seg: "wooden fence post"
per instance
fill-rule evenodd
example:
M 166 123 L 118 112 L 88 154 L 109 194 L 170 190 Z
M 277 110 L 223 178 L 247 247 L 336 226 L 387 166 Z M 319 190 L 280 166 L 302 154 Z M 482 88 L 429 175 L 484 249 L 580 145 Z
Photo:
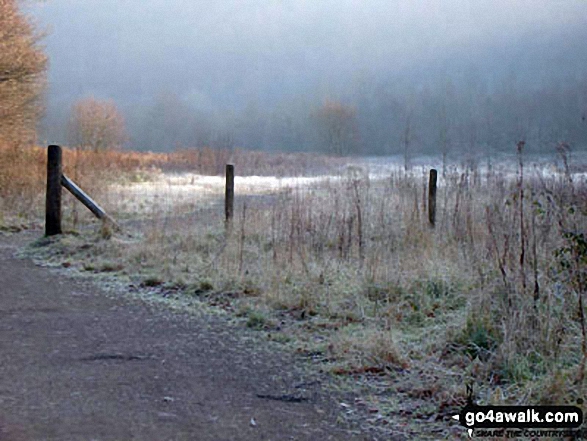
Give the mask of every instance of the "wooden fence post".
M 433 227 L 435 226 L 436 218 L 436 204 L 437 182 L 437 169 L 431 169 L 430 172 L 429 182 L 428 197 L 428 215 L 430 226 Z
M 64 174 L 61 175 L 61 185 L 66 189 L 98 218 L 103 221 L 107 222 L 117 230 L 121 231 L 120 226 L 116 223 L 114 219 L 107 214 L 102 207 L 101 207 L 93 200 L 78 186 Z
M 225 220 L 227 225 L 232 221 L 234 210 L 233 212 L 234 204 L 234 165 L 230 164 L 226 164 L 226 177 L 225 200 Z
M 62 150 L 60 146 L 56 145 L 48 145 L 47 170 L 46 203 L 45 230 L 45 235 L 48 236 L 62 234 L 61 217 L 61 196 L 62 192 L 61 188 L 62 166 Z

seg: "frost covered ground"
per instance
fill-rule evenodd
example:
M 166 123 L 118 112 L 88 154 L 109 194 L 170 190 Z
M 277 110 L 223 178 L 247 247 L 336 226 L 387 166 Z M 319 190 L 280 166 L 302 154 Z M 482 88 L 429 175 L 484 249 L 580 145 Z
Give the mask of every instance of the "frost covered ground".
M 146 287 L 160 297 L 203 301 L 246 320 L 246 326 L 267 333 L 267 338 L 288 345 L 299 354 L 309 354 L 324 371 L 349 379 L 349 389 L 359 396 L 343 404 L 350 418 L 363 412 L 382 432 L 392 427 L 405 427 L 417 434 L 406 439 L 422 439 L 421 428 L 438 430 L 436 439 L 457 439 L 444 419 L 466 403 L 464 384 L 475 383 L 478 397 L 487 404 L 516 404 L 521 396 L 533 403 L 575 401 L 578 388 L 574 379 L 581 365 L 581 321 L 568 312 L 577 310 L 576 288 L 581 281 L 582 267 L 569 264 L 586 224 L 585 211 L 568 207 L 585 207 L 587 167 L 572 157 L 568 168 L 558 159 L 524 156 L 524 183 L 529 190 L 522 197 L 517 182 L 519 164 L 515 155 L 450 165 L 444 177 L 439 158 L 413 158 L 411 171 L 406 174 L 401 157 L 355 159 L 335 172 L 314 177 L 239 177 L 235 178 L 237 208 L 233 228 L 224 228 L 223 215 L 224 178 L 186 174 L 151 174 L 146 181 L 116 185 L 105 197 L 120 210 L 111 214 L 125 221 L 132 235 L 93 241 L 89 250 L 85 235 L 73 236 L 74 243 L 55 250 L 55 265 L 71 268 L 75 264 L 83 271 L 117 277 L 130 287 Z M 438 215 L 434 229 L 429 225 L 427 195 L 428 171 L 433 167 L 439 170 Z M 154 222 L 133 222 L 139 212 Z
M 104 197 L 104 204 L 116 213 L 127 215 L 184 212 L 200 207 L 221 202 L 225 191 L 225 178 L 221 176 L 207 176 L 190 173 L 159 173 L 151 175 L 147 181 L 113 185 Z M 403 157 L 397 156 L 358 158 L 350 160 L 346 166 L 332 173 L 315 176 L 278 177 L 272 176 L 238 176 L 238 170 L 235 179 L 235 196 L 249 196 L 273 194 L 294 189 L 308 189 L 317 188 L 326 183 L 338 181 L 349 175 L 364 177 L 368 176 L 371 181 L 383 180 L 393 175 L 405 173 Z M 515 179 L 519 167 L 516 155 L 503 155 L 492 158 L 451 164 L 446 167 L 447 176 L 465 173 L 469 173 L 482 180 L 492 175 L 507 179 Z M 562 174 L 563 168 L 562 162 L 554 156 L 529 156 L 524 158 L 525 177 L 544 178 Z M 411 159 L 409 174 L 426 180 L 430 169 L 435 168 L 442 172 L 442 160 L 436 156 L 421 156 Z M 580 181 L 587 181 L 587 154 L 573 156 L 573 179 Z M 442 187 L 442 175 L 438 185 Z
M 189 173 L 154 175 L 150 181 L 126 184 L 119 184 L 112 186 L 107 197 L 107 204 L 118 212 L 127 213 L 172 212 L 177 210 L 181 211 L 199 206 L 220 202 L 224 196 L 225 186 L 225 178 L 221 176 L 206 176 Z M 235 176 L 235 196 L 239 196 L 272 194 L 295 188 L 308 188 L 330 180 L 340 179 L 335 176 L 289 177 L 282 178 L 263 176 Z

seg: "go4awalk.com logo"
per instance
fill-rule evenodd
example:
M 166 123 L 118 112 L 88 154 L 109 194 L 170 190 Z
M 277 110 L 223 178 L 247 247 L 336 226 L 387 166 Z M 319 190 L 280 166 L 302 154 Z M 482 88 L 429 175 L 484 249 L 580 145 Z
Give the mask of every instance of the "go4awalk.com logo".
M 470 437 L 498 437 L 513 438 L 526 437 L 535 438 L 566 437 L 583 438 L 587 433 L 579 429 L 583 422 L 583 414 L 582 409 L 576 406 L 483 406 L 475 404 L 472 399 L 472 390 L 468 388 L 468 402 L 458 415 L 453 415 L 453 419 L 459 421 L 461 425 L 465 427 Z

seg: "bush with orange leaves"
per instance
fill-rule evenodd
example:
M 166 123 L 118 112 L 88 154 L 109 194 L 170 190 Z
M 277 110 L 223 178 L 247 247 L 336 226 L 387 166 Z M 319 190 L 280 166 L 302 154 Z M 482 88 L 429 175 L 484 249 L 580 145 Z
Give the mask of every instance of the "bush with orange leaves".
M 102 101 L 92 97 L 88 97 L 76 102 L 73 106 L 68 128 L 70 141 L 71 145 L 82 150 L 88 150 L 96 152 L 121 148 L 127 139 L 124 118 L 113 101 L 109 100 Z
M 42 110 L 41 100 L 46 82 L 47 57 L 38 45 L 39 35 L 28 18 L 19 11 L 17 0 L 0 0 L 0 145 L 13 144 L 33 144 L 36 134 L 36 126 Z
M 11 212 L 18 214 L 27 211 L 32 199 L 37 195 L 42 187 L 43 154 L 41 150 L 32 147 L 36 136 L 36 126 L 42 111 L 42 98 L 46 82 L 47 58 L 38 44 L 39 36 L 30 20 L 20 11 L 16 0 L 0 0 L 0 213 L 10 208 Z

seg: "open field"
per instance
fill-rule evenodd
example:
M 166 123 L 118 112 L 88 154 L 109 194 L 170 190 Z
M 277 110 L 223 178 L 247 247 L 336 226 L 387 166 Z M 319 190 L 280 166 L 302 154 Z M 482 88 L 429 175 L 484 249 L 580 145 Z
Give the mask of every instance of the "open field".
M 35 427 L 39 439 L 52 430 L 69 435 L 86 424 L 90 438 L 166 438 L 142 429 L 161 420 L 147 418 L 140 431 L 133 431 L 123 410 L 143 397 L 141 386 L 159 393 L 154 371 L 100 371 L 95 378 L 113 381 L 76 390 L 65 364 L 53 364 L 53 374 L 42 367 L 80 348 L 92 348 L 103 318 L 103 342 L 136 344 L 134 336 L 165 315 L 199 316 L 185 338 L 160 321 L 162 331 L 151 336 L 189 365 L 166 363 L 161 351 L 157 372 L 174 372 L 167 382 L 198 407 L 199 375 L 210 381 L 205 390 L 227 397 L 223 415 L 240 415 L 238 426 L 227 420 L 208 433 L 205 418 L 194 427 L 189 416 L 201 409 L 185 407 L 185 438 L 259 439 L 304 438 L 305 414 L 318 425 L 305 435 L 325 441 L 335 431 L 375 441 L 447 440 L 483 437 L 497 441 L 514 434 L 479 430 L 488 423 L 541 424 L 535 412 L 504 415 L 497 409 L 484 414 L 474 405 L 575 405 L 587 413 L 587 50 L 587 1 L 493 0 L 430 2 L 426 0 L 269 2 L 262 0 L 211 2 L 146 0 L 139 2 L 35 2 L 0 0 L 0 261 L 0 297 L 0 325 L 5 326 L 6 363 L 0 365 L 0 404 Z M 282 393 L 250 392 L 269 375 L 264 349 L 277 353 L 275 372 L 309 374 L 308 380 L 291 382 L 288 387 L 312 385 L 314 399 L 285 387 Z M 281 402 L 288 413 L 304 402 L 309 413 L 271 421 L 273 406 L 266 401 L 266 418 L 245 417 L 255 405 L 249 398 Z M 69 406 L 69 396 L 88 402 L 89 391 L 118 393 L 124 378 L 131 379 L 129 400 L 116 394 L 92 407 Z M 143 354 L 97 353 L 77 361 L 147 361 Z M 0 437 L 31 438 L 1 414 Z M 61 279 L 86 284 L 96 309 Z M 221 333 L 209 340 L 197 331 L 210 320 Z M 59 396 L 53 394 L 53 381 L 39 383 L 44 371 L 60 378 Z M 242 377 L 255 370 L 237 389 L 223 388 L 231 376 Z M 245 340 L 251 344 L 232 358 L 224 351 Z M 560 408 L 553 422 L 579 416 Z M 81 410 L 84 415 L 66 427 L 59 422 Z M 587 432 L 584 420 L 579 431 L 560 435 L 575 439 Z M 105 296 L 124 312 L 112 316 Z M 135 314 L 128 301 L 140 303 L 145 313 Z M 243 401 L 229 399 L 240 390 L 249 396 Z M 522 437 L 539 438 L 546 432 L 522 432 Z M 30 396 L 19 409 L 16 395 Z M 162 394 L 163 404 L 171 406 L 173 396 Z M 324 411 L 335 417 L 322 427 Z M 62 329 L 78 342 L 62 340 Z M 141 409 L 160 412 L 154 402 Z M 323 398 L 331 404 L 313 410 Z
M 416 166 L 408 173 L 394 163 L 364 161 L 308 177 L 240 176 L 237 166 L 235 218 L 229 228 L 223 223 L 223 177 L 143 168 L 139 178 L 117 180 L 107 188 L 96 187 L 99 201 L 126 226 L 125 234 L 93 233 L 84 226 L 93 222 L 79 211 L 76 226 L 70 204 L 65 209 L 67 228 L 79 230 L 39 251 L 48 261 L 98 277 L 113 277 L 120 284 L 171 299 L 191 299 L 213 305 L 239 317 L 249 326 L 314 359 L 320 368 L 350 380 L 349 386 L 361 396 L 348 412 L 375 410 L 370 422 L 383 428 L 389 423 L 423 421 L 448 437 L 446 418 L 465 402 L 465 383 L 473 383 L 480 402 L 491 403 L 572 403 L 585 393 L 585 365 L 587 358 L 587 336 L 584 309 L 587 280 L 587 176 L 580 164 L 569 162 L 568 152 L 562 151 L 558 160 L 529 161 L 522 156 L 506 163 L 495 161 L 491 168 L 452 166 L 439 179 L 436 228 L 429 227 L 427 213 L 428 166 Z

